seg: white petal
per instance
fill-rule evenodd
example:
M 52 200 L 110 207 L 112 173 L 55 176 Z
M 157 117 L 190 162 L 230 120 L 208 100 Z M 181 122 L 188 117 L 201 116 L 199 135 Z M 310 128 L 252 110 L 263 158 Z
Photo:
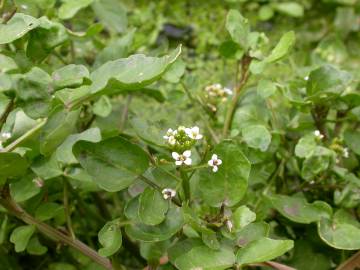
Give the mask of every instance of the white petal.
M 214 159 L 213 161 L 212 159 L 208 161 L 208 165 L 210 166 L 214 166 Z
M 221 159 L 217 159 L 217 165 L 221 165 L 222 164 L 222 160 Z
M 183 156 L 187 158 L 189 158 L 191 155 L 191 151 L 189 150 L 187 150 L 183 152 Z
M 199 134 L 197 135 L 196 135 L 195 139 L 199 140 L 203 138 L 203 135 Z
M 177 152 L 172 152 L 172 157 L 176 160 L 178 160 L 180 156 Z
M 178 166 L 182 165 L 183 161 L 175 161 L 175 164 Z
M 218 170 L 218 166 L 213 166 L 213 167 L 212 171 L 215 172 L 219 171 Z
M 218 158 L 219 157 L 215 154 L 213 154 L 211 159 L 213 160 L 217 160 Z
M 192 159 L 190 158 L 186 158 L 184 162 L 186 165 L 191 165 L 192 161 Z
M 167 140 L 169 139 L 169 136 L 165 135 L 162 137 Z
M 198 134 L 199 132 L 199 127 L 197 126 L 195 126 L 191 128 L 192 132 Z

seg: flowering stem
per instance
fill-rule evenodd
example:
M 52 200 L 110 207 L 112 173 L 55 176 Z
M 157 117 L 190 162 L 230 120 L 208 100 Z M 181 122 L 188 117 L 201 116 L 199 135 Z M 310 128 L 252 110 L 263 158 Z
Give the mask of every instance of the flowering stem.
M 189 90 L 186 85 L 182 82 L 181 83 L 181 84 L 183 88 L 189 99 L 194 107 L 197 107 L 197 103 L 207 114 L 207 110 L 204 107 L 202 103 L 194 98 L 191 94 Z M 201 118 L 209 132 L 211 136 L 215 143 L 219 143 L 220 140 L 219 139 L 215 132 L 209 124 L 207 120 L 203 115 L 202 113 L 199 113 L 200 118 Z
M 32 136 L 44 126 L 47 120 L 48 119 L 44 119 L 38 124 L 24 134 L 13 142 L 3 149 L 3 152 L 10 152 L 16 148 L 23 142 Z
M 241 64 L 241 68 L 242 72 L 240 81 L 238 85 L 236 87 L 235 92 L 227 110 L 225 121 L 223 129 L 223 137 L 225 138 L 227 135 L 231 126 L 234 114 L 240 95 L 241 91 L 246 84 L 248 80 L 250 74 L 249 71 L 249 66 L 251 62 L 252 58 L 250 56 L 246 55 L 242 58 Z

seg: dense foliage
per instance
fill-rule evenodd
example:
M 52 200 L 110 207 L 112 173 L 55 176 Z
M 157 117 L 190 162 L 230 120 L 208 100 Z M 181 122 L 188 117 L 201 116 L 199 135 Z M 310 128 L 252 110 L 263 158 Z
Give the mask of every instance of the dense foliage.
M 0 269 L 98 270 L 103 269 L 166 269 L 194 270 L 217 269 L 253 269 L 348 270 L 360 264 L 360 196 L 360 72 L 360 3 L 355 0 L 253 0 L 199 1 L 89 0 L 0 0 L 0 182 Z

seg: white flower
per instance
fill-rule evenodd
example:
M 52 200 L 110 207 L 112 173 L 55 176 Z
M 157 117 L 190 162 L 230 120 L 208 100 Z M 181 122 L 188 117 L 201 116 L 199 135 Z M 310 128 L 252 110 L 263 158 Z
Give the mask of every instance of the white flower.
M 232 90 L 228 88 L 224 88 L 223 91 L 228 95 L 232 95 L 233 93 L 233 91 Z
M 172 189 L 168 188 L 166 188 L 162 190 L 163 197 L 165 200 L 170 199 L 176 196 L 176 191 Z
M 306 81 L 310 80 L 309 79 L 309 76 L 305 76 L 304 79 Z
M 1 135 L 2 138 L 6 140 L 10 138 L 11 138 L 11 133 L 9 132 L 3 132 Z
M 349 156 L 349 151 L 347 147 L 343 148 L 343 156 L 344 158 L 348 158 Z
M 166 134 L 166 135 L 163 136 L 164 139 L 168 140 L 172 137 L 174 137 L 177 133 L 177 131 L 175 130 L 171 130 L 173 129 L 169 128 Z
M 314 133 L 314 134 L 317 138 L 322 139 L 324 138 L 324 135 L 322 134 L 321 133 L 319 130 L 315 130 Z
M 196 127 L 187 128 L 186 127 L 185 132 L 189 138 L 196 140 L 199 140 L 203 138 L 203 136 L 204 135 L 200 134 L 199 127 L 195 126 Z
M 222 164 L 222 160 L 218 158 L 219 157 L 215 154 L 213 154 L 211 159 L 208 161 L 208 165 L 212 167 L 212 171 L 215 172 L 219 171 L 218 170 L 218 166 Z
M 191 151 L 189 150 L 187 150 L 182 153 L 184 154 L 179 154 L 176 152 L 172 152 L 172 156 L 175 160 L 175 164 L 178 166 L 185 164 L 186 165 L 191 165 L 192 161 L 191 157 L 190 159 L 191 153 Z
M 176 144 L 176 140 L 174 136 L 170 136 L 168 139 L 168 143 L 171 145 L 175 145 Z

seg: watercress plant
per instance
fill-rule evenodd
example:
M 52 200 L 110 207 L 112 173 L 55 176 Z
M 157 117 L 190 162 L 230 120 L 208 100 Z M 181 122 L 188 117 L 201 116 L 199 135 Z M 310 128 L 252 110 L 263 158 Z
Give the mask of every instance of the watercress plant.
M 0 269 L 178 269 L 182 270 L 223 269 L 353 269 L 360 264 L 360 236 L 359 121 L 360 117 L 358 25 L 360 5 L 356 1 L 335 0 L 265 1 L 227 0 L 214 3 L 183 1 L 85 0 L 77 1 L 63 0 L 0 1 L 1 20 L 0 29 Z

